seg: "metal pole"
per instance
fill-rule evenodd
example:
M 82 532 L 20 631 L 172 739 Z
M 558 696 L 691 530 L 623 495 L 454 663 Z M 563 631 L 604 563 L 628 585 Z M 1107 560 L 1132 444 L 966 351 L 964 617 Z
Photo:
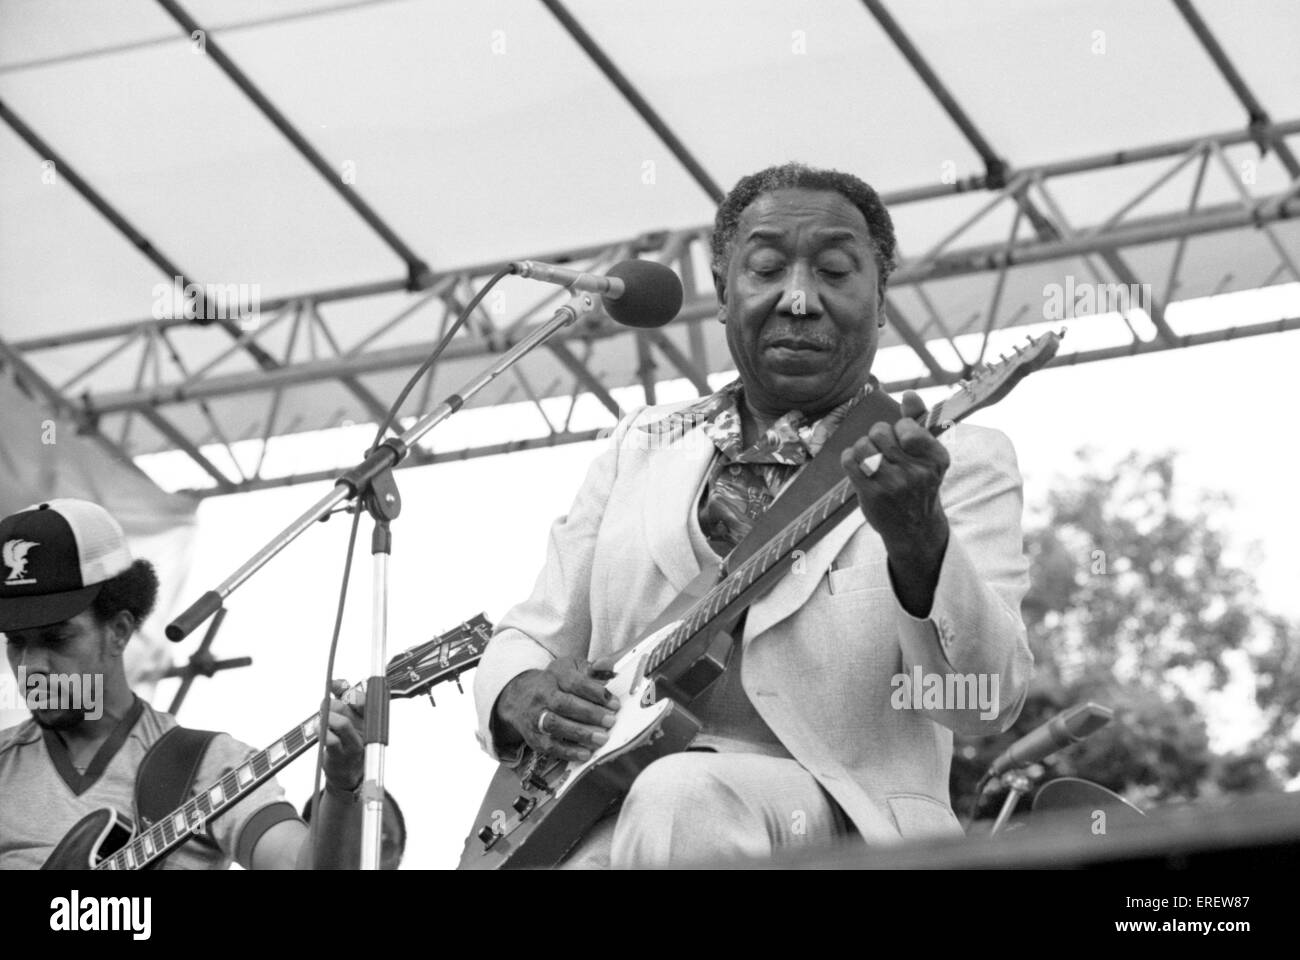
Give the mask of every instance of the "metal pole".
M 166 627 L 166 635 L 173 641 L 180 641 L 220 608 L 224 600 L 263 566 L 338 505 L 356 498 L 373 478 L 403 459 L 418 440 L 457 411 L 472 397 L 557 331 L 596 309 L 595 297 L 581 292 L 576 295 L 549 320 L 500 357 L 485 371 L 475 376 L 458 392 L 451 395 L 397 438 L 383 443 L 361 463 L 340 476 L 334 488 L 273 538 L 227 578 L 192 604 Z

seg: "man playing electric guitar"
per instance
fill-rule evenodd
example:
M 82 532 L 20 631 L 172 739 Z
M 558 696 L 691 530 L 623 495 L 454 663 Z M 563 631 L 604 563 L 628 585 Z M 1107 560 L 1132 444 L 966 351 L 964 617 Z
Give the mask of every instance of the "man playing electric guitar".
M 86 501 L 59 498 L 0 520 L 0 545 L 6 567 L 0 567 L 0 630 L 6 637 L 8 659 L 25 692 L 40 690 L 30 720 L 0 732 L 0 869 L 40 868 L 68 831 L 90 812 L 107 807 L 133 818 L 137 771 L 148 752 L 177 721 L 134 696 L 127 683 L 122 659 L 124 648 L 155 603 L 159 581 L 149 561 L 132 558 L 120 526 L 102 507 Z M 362 818 L 354 794 L 362 779 L 363 747 L 353 708 L 335 700 L 331 705 L 325 767 L 327 787 L 322 808 L 321 862 L 313 864 L 309 831 L 272 778 L 213 821 L 208 835 L 186 842 L 160 862 L 163 869 L 227 868 L 234 859 L 246 868 L 343 867 L 358 863 Z M 221 733 L 208 743 L 191 781 L 200 791 L 243 762 L 253 750 Z M 68 684 L 83 684 L 76 697 L 53 699 L 54 690 L 70 691 Z
M 860 503 L 747 610 L 722 676 L 688 708 L 704 725 L 690 749 L 657 759 L 636 777 L 619 810 L 592 829 L 566 862 L 572 866 L 671 866 L 859 837 L 870 845 L 961 831 L 947 798 L 953 731 L 988 735 L 1010 727 L 1022 705 L 1033 664 L 1018 606 L 1029 585 L 1021 532 L 1021 483 L 1011 443 L 998 431 L 959 424 L 938 439 L 912 419 L 926 412 L 916 394 L 903 395 L 904 420 L 877 423 L 839 458 Z M 719 207 L 713 237 L 713 276 L 738 381 L 702 401 L 639 410 L 621 422 L 608 448 L 595 460 L 570 510 L 551 530 L 547 559 L 532 595 L 501 618 L 474 681 L 482 746 L 508 764 L 527 748 L 553 758 L 581 761 L 605 742 L 617 704 L 603 687 L 615 653 L 633 643 L 698 572 L 727 554 L 833 433 L 852 407 L 878 385 L 870 373 L 885 315 L 885 287 L 896 257 L 892 221 L 875 191 L 852 175 L 789 164 L 743 178 Z M 983 678 L 993 704 L 898 701 L 896 678 L 917 668 L 926 676 Z

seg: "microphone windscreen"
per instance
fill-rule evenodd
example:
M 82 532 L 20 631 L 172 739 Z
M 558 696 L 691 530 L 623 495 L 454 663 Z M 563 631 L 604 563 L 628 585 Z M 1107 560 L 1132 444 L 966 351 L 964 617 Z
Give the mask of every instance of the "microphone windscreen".
M 625 286 L 624 294 L 616 299 L 603 297 L 604 308 L 613 319 L 623 325 L 642 328 L 659 327 L 671 321 L 680 311 L 683 300 L 683 287 L 677 274 L 667 266 L 653 261 L 636 259 L 620 262 L 609 269 L 605 275 L 622 280 Z

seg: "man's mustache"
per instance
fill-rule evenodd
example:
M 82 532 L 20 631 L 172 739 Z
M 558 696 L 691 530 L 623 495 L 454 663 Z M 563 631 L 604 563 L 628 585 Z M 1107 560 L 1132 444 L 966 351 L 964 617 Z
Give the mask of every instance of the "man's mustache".
M 815 336 L 804 333 L 788 333 L 782 332 L 764 336 L 760 341 L 760 348 L 779 347 L 784 347 L 792 349 L 808 349 L 829 351 L 835 349 L 835 342 L 832 338 Z

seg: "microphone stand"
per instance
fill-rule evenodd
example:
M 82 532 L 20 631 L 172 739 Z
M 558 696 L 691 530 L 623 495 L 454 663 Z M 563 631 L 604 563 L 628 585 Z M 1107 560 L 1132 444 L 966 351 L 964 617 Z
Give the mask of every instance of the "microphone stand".
M 989 836 L 993 836 L 999 833 L 1004 827 L 1014 811 L 1021 797 L 1030 791 L 1032 785 L 1030 779 L 1021 767 L 1003 773 L 1000 781 L 1009 791 L 1001 809 L 990 831 Z
M 341 502 L 357 502 L 372 515 L 375 525 L 372 537 L 373 573 L 372 604 L 371 675 L 365 689 L 365 771 L 362 789 L 363 807 L 361 869 L 379 869 L 382 825 L 384 754 L 388 739 L 388 687 L 386 678 L 389 569 L 392 542 L 390 524 L 399 515 L 402 502 L 391 470 L 420 438 L 462 408 L 465 402 L 562 328 L 590 315 L 597 308 L 595 295 L 579 291 L 544 324 L 530 332 L 489 367 L 427 413 L 401 435 L 383 440 L 359 463 L 339 476 L 332 491 L 306 510 L 221 583 L 205 593 L 166 627 L 166 636 L 178 642 L 222 608 L 224 600 L 316 522 L 330 515 Z
M 196 676 L 212 677 L 217 673 L 224 670 L 249 666 L 253 662 L 251 657 L 241 657 L 219 660 L 214 657 L 210 650 L 213 641 L 224 619 L 226 612 L 224 608 L 217 612 L 198 648 L 184 667 L 174 667 L 168 670 L 162 675 L 162 679 L 181 678 L 181 683 L 167 711 L 174 716 L 178 713 Z

